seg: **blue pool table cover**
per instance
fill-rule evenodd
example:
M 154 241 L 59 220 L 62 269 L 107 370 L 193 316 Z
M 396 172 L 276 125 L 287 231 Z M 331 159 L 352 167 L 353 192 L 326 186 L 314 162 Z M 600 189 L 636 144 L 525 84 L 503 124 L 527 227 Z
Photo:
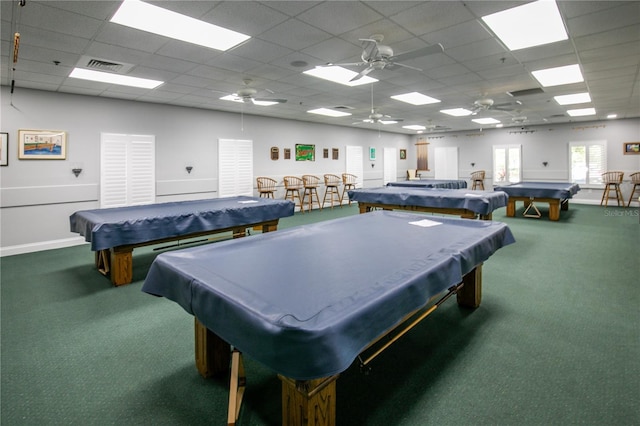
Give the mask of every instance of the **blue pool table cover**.
M 497 222 L 435 217 L 396 211 L 376 211 L 371 213 L 352 216 L 209 245 L 160 254 L 153 262 L 142 288 L 143 292 L 167 298 L 177 303 L 218 336 L 276 372 L 293 379 L 302 380 L 331 376 L 347 369 L 360 352 L 374 339 L 399 323 L 404 316 L 424 306 L 430 298 L 461 282 L 463 276 L 492 255 L 496 250 L 515 241 L 507 225 Z
M 568 182 L 521 182 L 513 184 L 494 187 L 494 190 L 506 192 L 511 197 L 523 197 L 546 198 L 550 198 L 563 200 L 572 198 L 580 189 L 579 184 Z
M 421 179 L 419 180 L 400 181 L 394 182 L 390 182 L 386 184 L 389 186 L 409 187 L 416 188 L 434 188 L 457 189 L 462 189 L 467 188 L 467 182 L 463 180 Z
M 498 208 L 507 206 L 508 197 L 506 193 L 499 191 L 473 191 L 462 189 L 418 188 L 413 188 L 394 186 L 349 190 L 348 194 L 351 201 L 405 206 L 410 206 L 465 209 L 483 215 L 488 215 Z
M 77 211 L 70 216 L 70 230 L 84 236 L 86 241 L 91 243 L 91 250 L 97 251 L 125 245 L 130 245 L 195 233 L 215 230 L 267 221 L 294 215 L 294 203 L 290 201 L 246 196 L 237 196 L 202 200 L 160 203 L 145 205 Z

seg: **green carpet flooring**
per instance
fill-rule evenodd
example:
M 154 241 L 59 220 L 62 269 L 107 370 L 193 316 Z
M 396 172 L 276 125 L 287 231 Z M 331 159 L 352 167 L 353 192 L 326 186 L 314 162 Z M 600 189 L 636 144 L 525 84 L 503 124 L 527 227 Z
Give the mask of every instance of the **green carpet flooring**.
M 354 364 L 337 381 L 337 424 L 349 425 L 640 425 L 640 314 L 639 310 L 640 242 L 639 209 L 576 205 L 562 212 L 560 222 L 549 222 L 542 207 L 543 219 L 523 218 L 521 208 L 514 219 L 506 217 L 504 208 L 494 213 L 494 219 L 508 223 L 518 242 L 500 250 L 483 266 L 483 304 L 475 311 L 459 308 L 452 299 L 375 360 L 366 375 Z M 226 425 L 227 384 L 223 381 L 201 379 L 194 366 L 193 318 L 172 302 L 140 292 L 147 269 L 158 252 L 148 248 L 134 250 L 134 283 L 117 289 L 95 270 L 93 255 L 88 245 L 0 258 L 1 332 L 1 425 Z M 280 382 L 270 370 L 245 357 L 248 386 L 238 425 L 276 425 L 281 423 Z M 281 219 L 281 228 L 359 213 L 354 205 Z

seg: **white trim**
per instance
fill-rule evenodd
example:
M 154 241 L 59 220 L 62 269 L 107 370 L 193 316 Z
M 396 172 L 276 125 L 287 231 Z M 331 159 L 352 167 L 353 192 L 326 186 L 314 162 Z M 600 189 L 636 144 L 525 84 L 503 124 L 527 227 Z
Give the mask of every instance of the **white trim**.
M 42 251 L 69 247 L 88 244 L 82 237 L 74 237 L 70 238 L 24 244 L 5 247 L 0 247 L 0 257 L 16 255 Z

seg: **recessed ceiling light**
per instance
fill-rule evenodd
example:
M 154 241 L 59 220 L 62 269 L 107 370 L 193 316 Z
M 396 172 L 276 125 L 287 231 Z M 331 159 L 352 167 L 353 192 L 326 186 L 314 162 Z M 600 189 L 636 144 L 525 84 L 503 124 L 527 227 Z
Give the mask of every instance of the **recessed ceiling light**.
M 500 123 L 500 121 L 493 118 L 480 118 L 476 119 L 472 119 L 473 122 L 480 124 L 495 124 Z
M 502 128 L 503 126 L 503 124 L 501 123 L 499 123 L 494 127 L 498 128 Z
M 608 116 L 607 114 L 607 119 L 612 119 L 617 118 L 617 114 L 609 114 Z
M 227 50 L 249 39 L 249 36 L 165 9 L 136 0 L 125 0 L 112 18 L 111 22 L 171 38 L 223 51 Z
M 399 122 L 395 120 L 379 120 L 380 123 L 384 125 L 391 124 L 395 124 Z
M 556 96 L 554 98 L 559 105 L 563 105 L 576 104 L 592 102 L 590 96 L 588 92 L 583 93 L 579 93 L 570 95 L 566 95 Z
M 376 82 L 379 80 L 366 76 L 354 81 L 349 81 L 353 78 L 358 75 L 358 73 L 339 66 L 327 66 L 325 67 L 318 67 L 302 72 L 305 74 L 331 81 L 337 83 L 349 86 L 356 86 Z
M 582 108 L 584 109 L 579 109 L 567 110 L 567 114 L 574 117 L 577 116 L 582 116 L 593 115 L 597 114 L 595 108 Z
M 391 96 L 391 98 L 397 100 L 415 105 L 422 105 L 441 102 L 440 100 L 436 99 L 420 93 L 416 92 L 411 92 L 403 94 Z
M 440 110 L 440 112 L 446 114 L 459 117 L 460 116 L 466 116 L 471 115 L 474 113 L 472 111 L 462 108 L 453 108 L 455 109 L 450 109 Z
M 416 130 L 420 131 L 421 130 L 425 130 L 426 128 L 425 126 L 419 125 L 407 125 L 401 127 L 407 129 L 412 130 Z
M 310 110 L 306 111 L 309 113 L 328 116 L 333 117 L 341 117 L 353 115 L 350 113 L 343 112 L 341 111 L 337 111 L 326 108 L 317 108 L 319 109 Z
M 569 39 L 555 1 L 537 1 L 482 17 L 482 19 L 511 51 Z
M 113 84 L 149 89 L 153 89 L 164 83 L 163 81 L 154 80 L 135 77 L 123 75 L 104 72 L 89 70 L 81 68 L 74 68 L 68 77 Z
M 231 94 L 220 98 L 222 100 L 231 101 L 240 103 L 244 103 L 244 102 L 243 98 L 239 97 L 235 94 Z M 255 105 L 262 106 L 269 106 L 273 105 L 278 104 L 278 102 L 268 101 L 264 101 L 252 99 L 252 103 Z
M 582 82 L 584 81 L 578 64 L 552 68 L 534 71 L 532 71 L 532 75 L 539 81 L 542 86 L 546 87 Z

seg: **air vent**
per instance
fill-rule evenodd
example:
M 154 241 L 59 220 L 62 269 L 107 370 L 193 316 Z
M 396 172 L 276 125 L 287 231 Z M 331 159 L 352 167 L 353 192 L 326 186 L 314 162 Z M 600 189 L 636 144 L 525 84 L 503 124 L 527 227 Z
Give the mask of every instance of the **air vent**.
M 132 64 L 118 62 L 108 59 L 84 55 L 80 59 L 75 67 L 81 68 L 115 73 L 122 74 L 126 74 L 135 66 Z
M 333 108 L 331 109 L 340 110 L 352 110 L 356 108 L 348 106 L 342 105 L 338 106 L 331 107 Z
M 555 114 L 548 117 L 549 118 L 562 118 L 566 116 L 565 114 Z
M 531 89 L 527 89 L 509 92 L 507 92 L 507 94 L 513 97 L 529 96 L 532 95 L 541 94 L 545 92 L 540 88 L 533 88 Z
M 116 72 L 120 71 L 123 66 L 122 64 L 111 62 L 109 62 L 97 59 L 92 59 L 86 64 L 86 68 L 99 70 L 106 71 Z

